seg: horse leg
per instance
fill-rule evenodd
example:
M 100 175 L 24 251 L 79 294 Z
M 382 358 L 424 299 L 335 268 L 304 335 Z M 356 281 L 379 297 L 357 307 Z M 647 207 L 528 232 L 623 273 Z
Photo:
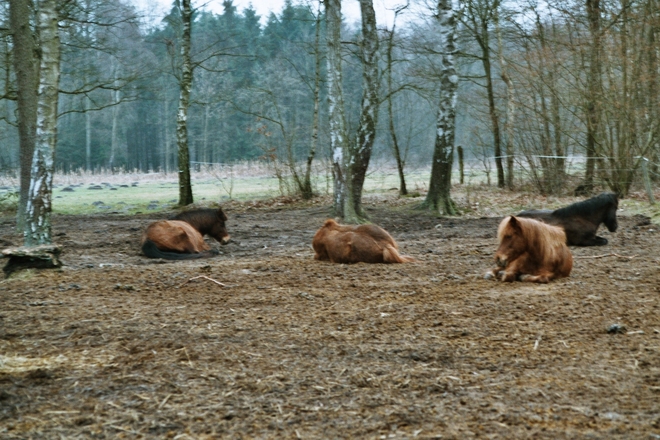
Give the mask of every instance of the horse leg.
M 589 236 L 584 236 L 578 241 L 572 244 L 580 246 L 603 246 L 607 244 L 608 240 L 602 237 L 597 236 L 593 235 L 587 235 Z
M 512 282 L 516 280 L 517 279 L 517 275 L 515 271 L 505 270 L 507 271 L 500 271 L 498 275 L 500 276 L 500 280 L 506 282 Z
M 550 281 L 550 277 L 547 275 L 536 275 L 526 274 L 522 274 L 517 278 L 522 282 L 527 282 L 542 283 L 546 284 Z
M 486 272 L 484 276 L 484 279 L 488 280 L 495 279 L 499 279 L 503 276 L 504 272 L 500 267 L 497 267 Z
M 500 280 L 506 282 L 511 282 L 515 281 L 520 278 L 518 276 L 526 271 L 527 261 L 529 256 L 526 252 L 514 260 L 509 262 L 509 263 L 503 270 L 501 269 L 497 274 Z

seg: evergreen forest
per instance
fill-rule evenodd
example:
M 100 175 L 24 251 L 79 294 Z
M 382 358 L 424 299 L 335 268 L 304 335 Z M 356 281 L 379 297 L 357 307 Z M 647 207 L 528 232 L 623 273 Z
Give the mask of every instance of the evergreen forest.
M 462 147 L 465 163 L 485 171 L 490 183 L 509 188 L 530 184 L 541 193 L 552 194 L 601 185 L 624 196 L 641 177 L 644 167 L 654 181 L 658 179 L 660 123 L 660 5 L 657 0 L 552 0 L 543 3 L 494 0 L 465 0 L 459 3 L 458 58 L 459 79 L 455 144 Z M 322 163 L 332 160 L 328 127 L 327 73 L 324 6 L 320 2 L 286 2 L 282 10 L 261 18 L 251 6 L 239 11 L 231 0 L 224 0 L 221 14 L 193 8 L 191 35 L 192 87 L 187 125 L 191 168 L 248 161 L 266 161 L 287 176 L 309 157 L 311 145 L 316 145 L 315 161 Z M 170 172 L 177 170 L 176 125 L 181 78 L 181 17 L 176 0 L 169 14 L 149 26 L 129 2 L 117 0 L 88 0 L 60 3 L 61 74 L 55 169 L 59 172 L 117 172 L 121 171 Z M 394 164 L 398 158 L 404 168 L 429 165 L 433 154 L 442 66 L 441 39 L 434 17 L 434 8 L 415 1 L 396 10 L 396 20 L 378 24 L 379 113 L 373 159 Z M 0 44 L 0 171 L 17 174 L 19 161 L 15 77 L 12 61 L 13 42 L 9 26 L 9 6 L 3 2 L 0 11 L 3 32 Z M 355 142 L 360 115 L 363 70 L 361 25 L 344 21 L 341 31 L 344 94 L 349 142 Z M 314 97 L 316 80 L 319 85 L 318 99 Z

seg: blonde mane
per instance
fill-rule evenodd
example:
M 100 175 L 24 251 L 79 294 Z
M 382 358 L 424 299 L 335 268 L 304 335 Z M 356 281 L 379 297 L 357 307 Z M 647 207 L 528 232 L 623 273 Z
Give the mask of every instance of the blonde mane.
M 544 262 L 553 260 L 566 242 L 566 235 L 563 229 L 559 227 L 546 224 L 537 220 L 527 218 L 515 217 L 520 226 L 521 233 L 523 238 L 529 245 L 529 252 Z M 511 216 L 507 216 L 500 224 L 498 228 L 498 241 L 501 243 L 504 236 L 508 233 L 514 233 L 513 228 L 510 224 Z

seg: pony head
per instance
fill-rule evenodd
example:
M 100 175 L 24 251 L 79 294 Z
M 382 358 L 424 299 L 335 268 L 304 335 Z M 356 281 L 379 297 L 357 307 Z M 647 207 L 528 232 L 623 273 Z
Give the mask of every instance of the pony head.
M 191 225 L 203 235 L 207 235 L 215 239 L 222 244 L 227 244 L 230 240 L 230 236 L 227 231 L 225 223 L 228 218 L 221 208 L 214 209 L 212 208 L 202 208 L 182 212 L 172 218 L 174 220 L 179 220 L 187 222 Z
M 225 223 L 228 219 L 226 215 L 219 206 L 216 213 L 217 218 L 211 227 L 211 229 L 208 233 L 208 235 L 214 238 L 222 244 L 227 244 L 231 238 L 227 231 Z
M 495 260 L 498 267 L 504 268 L 512 261 L 518 258 L 527 248 L 527 240 L 524 234 L 523 227 L 521 221 L 514 216 L 510 216 L 503 219 L 498 228 L 498 236 L 499 246 L 495 255 Z
M 606 209 L 605 216 L 603 222 L 607 228 L 611 232 L 616 232 L 618 225 L 616 214 L 618 207 L 618 196 L 614 193 L 606 193 L 601 196 L 608 198 L 608 203 Z

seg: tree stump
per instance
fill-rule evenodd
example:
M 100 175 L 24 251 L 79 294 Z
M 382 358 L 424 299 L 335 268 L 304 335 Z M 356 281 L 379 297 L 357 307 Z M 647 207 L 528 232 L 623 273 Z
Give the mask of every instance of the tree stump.
M 15 271 L 32 268 L 42 269 L 49 268 L 58 268 L 62 266 L 59 256 L 61 252 L 61 247 L 53 244 L 43 244 L 45 245 L 14 247 L 2 250 L 2 257 L 10 259 L 3 268 L 6 277 L 9 277 Z

